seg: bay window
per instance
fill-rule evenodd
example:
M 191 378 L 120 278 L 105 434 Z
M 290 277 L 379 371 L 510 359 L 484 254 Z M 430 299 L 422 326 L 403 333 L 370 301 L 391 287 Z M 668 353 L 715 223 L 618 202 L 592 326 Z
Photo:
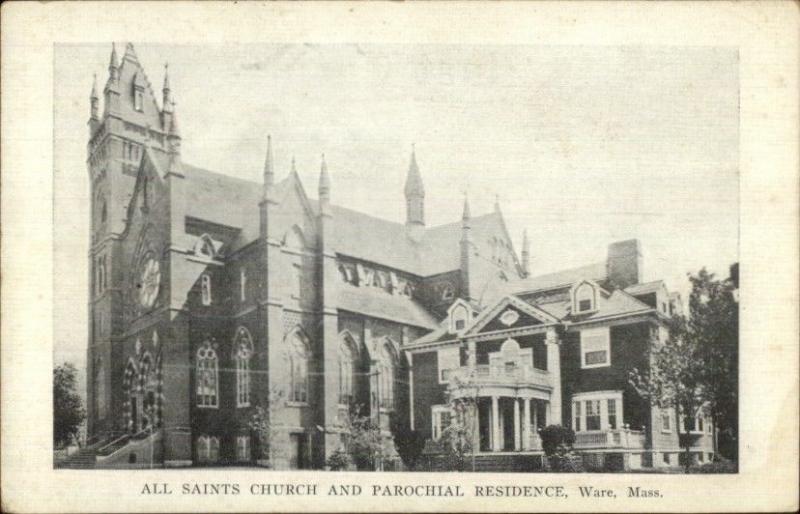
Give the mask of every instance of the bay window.
M 580 393 L 573 396 L 572 403 L 572 427 L 575 432 L 590 431 L 613 430 L 620 428 L 622 419 L 622 391 L 599 391 L 597 392 Z

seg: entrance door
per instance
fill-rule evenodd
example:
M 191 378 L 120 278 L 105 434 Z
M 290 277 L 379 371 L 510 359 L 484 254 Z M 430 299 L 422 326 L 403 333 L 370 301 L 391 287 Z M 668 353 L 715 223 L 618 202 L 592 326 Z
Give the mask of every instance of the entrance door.
M 479 423 L 479 451 L 491 451 L 491 406 L 485 403 L 479 401 L 478 405 Z
M 503 445 L 502 447 L 504 451 L 514 451 L 515 437 L 514 433 L 515 429 L 514 424 L 513 405 L 507 402 L 501 402 L 501 416 L 503 419 L 502 427 L 503 437 Z
M 289 464 L 291 469 L 308 469 L 308 463 L 307 459 L 308 449 L 307 438 L 305 434 L 290 434 L 290 449 Z

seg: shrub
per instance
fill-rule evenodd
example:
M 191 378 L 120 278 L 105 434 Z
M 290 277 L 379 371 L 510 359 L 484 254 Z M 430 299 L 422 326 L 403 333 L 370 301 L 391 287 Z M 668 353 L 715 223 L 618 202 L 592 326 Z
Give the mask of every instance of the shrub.
M 709 474 L 715 474 L 738 473 L 738 468 L 737 463 L 720 457 L 711 462 L 696 466 L 692 466 L 690 473 Z
M 540 437 L 542 441 L 542 446 L 546 456 L 546 460 L 549 470 L 556 472 L 579 472 L 583 470 L 582 461 L 581 457 L 573 452 L 572 446 L 575 441 L 575 434 L 572 429 L 558 425 L 549 425 L 540 431 Z
M 575 441 L 575 434 L 572 429 L 558 425 L 549 425 L 539 432 L 542 443 L 542 448 L 547 456 L 555 455 L 561 446 L 571 448 Z
M 425 446 L 425 438 L 423 434 L 404 425 L 395 424 L 393 427 L 395 447 L 406 468 L 412 470 L 415 468 Z
M 326 463 L 331 471 L 337 471 L 346 470 L 350 468 L 352 464 L 352 460 L 350 456 L 347 452 L 340 448 L 338 449 L 330 455 Z

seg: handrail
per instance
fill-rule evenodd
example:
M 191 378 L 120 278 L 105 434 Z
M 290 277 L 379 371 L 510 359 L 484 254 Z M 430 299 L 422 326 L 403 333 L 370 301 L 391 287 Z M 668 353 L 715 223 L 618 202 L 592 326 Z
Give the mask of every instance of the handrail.
M 124 434 L 111 442 L 100 448 L 97 451 L 98 454 L 102 454 L 104 450 L 115 445 L 121 441 L 125 439 L 134 439 L 143 434 L 148 432 L 155 433 L 150 427 L 147 427 L 133 434 Z

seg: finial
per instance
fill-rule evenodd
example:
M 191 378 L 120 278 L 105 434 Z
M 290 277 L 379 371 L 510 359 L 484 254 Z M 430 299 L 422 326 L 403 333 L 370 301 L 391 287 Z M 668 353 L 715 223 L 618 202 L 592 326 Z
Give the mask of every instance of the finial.
M 500 203 L 499 194 L 495 194 L 495 199 L 494 208 L 495 212 L 500 212 Z
M 90 99 L 96 99 L 98 98 L 97 87 L 97 76 L 95 72 L 93 75 L 93 83 L 90 97 L 92 98 Z
M 291 162 L 291 173 L 295 174 L 297 173 L 296 168 L 296 164 L 295 157 L 293 154 Z

